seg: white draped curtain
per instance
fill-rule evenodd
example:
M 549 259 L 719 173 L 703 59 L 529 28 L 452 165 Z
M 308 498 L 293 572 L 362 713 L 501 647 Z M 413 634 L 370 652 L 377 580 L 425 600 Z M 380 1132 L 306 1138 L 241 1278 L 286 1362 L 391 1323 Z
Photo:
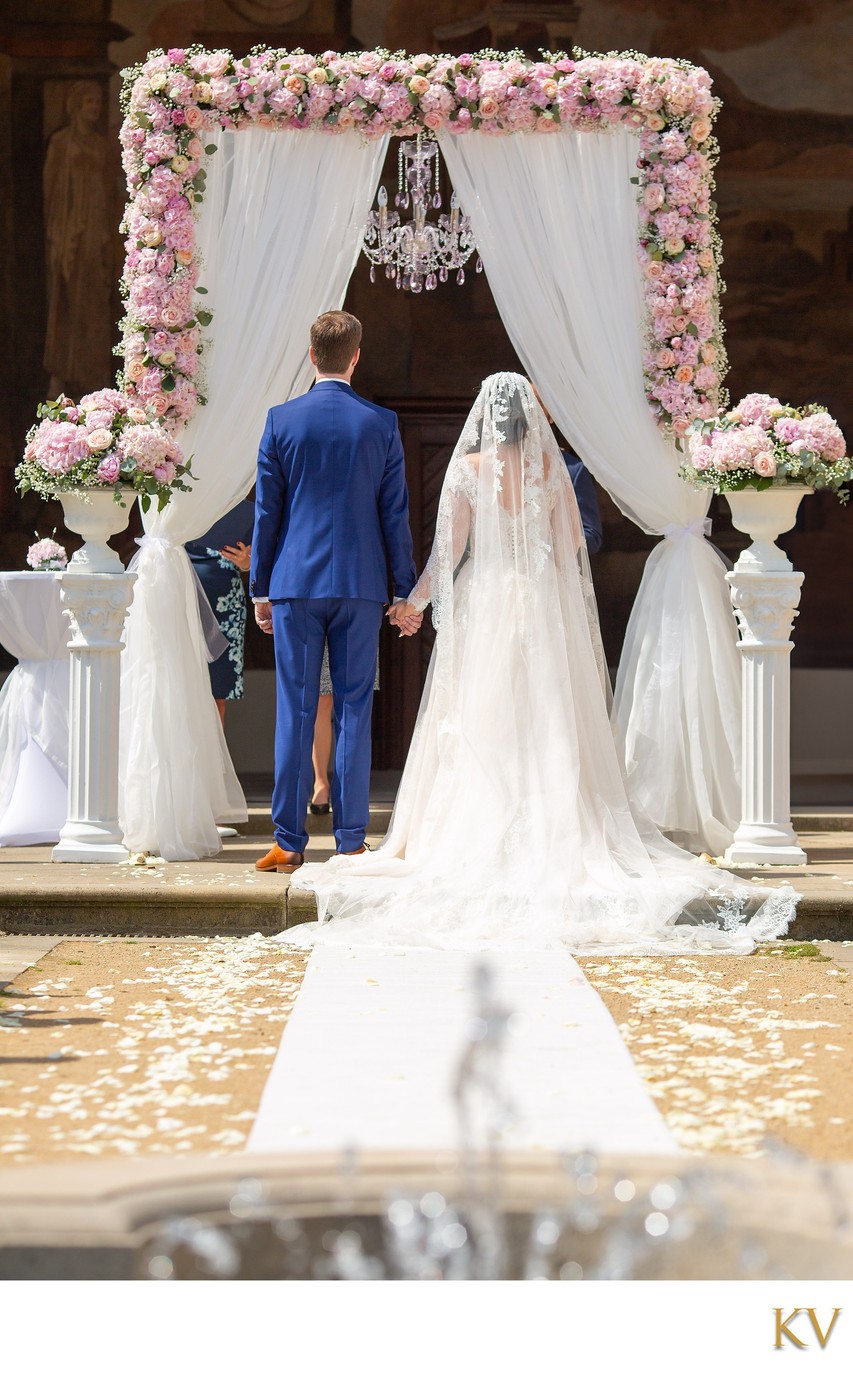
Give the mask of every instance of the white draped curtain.
M 177 493 L 163 513 L 150 512 L 134 567 L 137 575 L 123 658 L 120 810 L 127 846 L 177 860 L 202 858 L 221 849 L 216 824 L 245 820 L 247 807 L 228 752 L 211 691 L 195 585 L 183 544 L 198 537 L 247 494 L 254 481 L 258 443 L 268 408 L 308 389 L 312 372 L 307 355 L 309 325 L 322 310 L 340 308 L 361 244 L 365 222 L 379 179 L 388 140 L 367 143 L 314 131 L 274 131 L 257 128 L 204 136 L 219 146 L 208 165 L 207 191 L 198 226 L 205 303 L 215 315 L 205 360 L 207 406 L 199 407 L 178 439 L 187 455 L 193 455 L 192 493 Z
M 692 490 L 678 478 L 679 453 L 658 429 L 645 396 L 642 371 L 644 304 L 637 254 L 636 136 L 627 131 L 591 133 L 438 136 L 454 187 L 470 218 L 496 304 L 518 355 L 564 434 L 622 511 L 648 533 L 665 536 L 649 557 L 628 627 L 615 692 L 614 715 L 623 747 L 631 794 L 660 827 L 685 845 L 721 852 L 729 842 L 739 814 L 740 684 L 736 631 L 721 559 L 705 537 L 709 495 Z

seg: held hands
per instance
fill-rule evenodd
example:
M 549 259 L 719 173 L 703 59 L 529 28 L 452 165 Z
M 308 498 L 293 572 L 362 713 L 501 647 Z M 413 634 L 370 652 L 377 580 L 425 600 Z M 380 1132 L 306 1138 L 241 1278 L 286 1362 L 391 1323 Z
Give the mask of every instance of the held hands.
M 390 606 L 386 614 L 391 624 L 397 628 L 401 636 L 410 636 L 416 634 L 422 624 L 423 614 L 419 612 L 408 602 L 400 602 Z
M 254 603 L 254 609 L 255 619 L 258 626 L 265 634 L 273 635 L 272 614 L 272 609 L 270 601 L 259 601 Z
M 222 547 L 219 552 L 223 557 L 231 562 L 242 572 L 248 572 L 251 566 L 251 548 L 242 542 L 237 542 L 236 545 Z

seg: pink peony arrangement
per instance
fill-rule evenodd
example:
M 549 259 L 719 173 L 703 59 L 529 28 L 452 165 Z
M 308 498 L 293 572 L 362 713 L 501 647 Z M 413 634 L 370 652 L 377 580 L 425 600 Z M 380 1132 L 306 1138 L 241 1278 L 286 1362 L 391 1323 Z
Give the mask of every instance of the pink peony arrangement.
M 564 129 L 597 132 L 624 125 L 638 132 L 638 249 L 645 291 L 648 345 L 644 362 L 648 398 L 660 424 L 682 436 L 693 419 L 717 414 L 725 362 L 718 311 L 719 241 L 714 231 L 713 170 L 717 148 L 711 134 L 717 107 L 707 72 L 688 63 L 633 54 L 560 56 L 534 63 L 518 55 L 412 56 L 373 50 L 349 55 L 258 50 L 238 61 L 229 51 L 192 47 L 152 53 L 145 63 L 124 72 L 122 147 L 130 200 L 122 223 L 127 235 L 123 288 L 128 306 L 119 351 L 124 357 L 122 384 L 130 401 L 148 408 L 170 428 L 185 422 L 203 397 L 200 364 L 202 333 L 213 317 L 201 303 L 194 214 L 205 193 L 205 161 L 217 148 L 204 138 L 210 130 L 251 128 L 318 129 L 333 135 L 355 132 L 365 139 L 432 131 L 555 134 Z
M 51 538 L 41 538 L 31 545 L 27 552 L 27 563 L 33 570 L 40 571 L 65 569 L 68 563 L 67 554 L 63 546 Z
M 844 435 L 825 409 L 813 404 L 796 409 L 767 394 L 749 394 L 733 409 L 718 417 L 695 420 L 689 429 L 688 448 L 690 458 L 679 470 L 680 476 L 695 487 L 711 487 L 720 492 L 792 484 L 835 491 L 842 503 L 849 497 L 844 485 L 853 478 L 853 461 L 847 456 Z
M 17 486 L 22 493 L 32 490 L 45 497 L 76 488 L 113 488 L 118 502 L 129 489 L 138 494 L 144 511 L 155 497 L 161 510 L 166 504 L 174 488 L 188 490 L 189 467 L 175 441 L 159 423 L 152 411 L 129 402 L 125 394 L 113 389 L 103 389 L 81 398 L 76 404 L 64 396 L 38 406 L 39 422 L 29 431 L 23 458 L 16 470 Z

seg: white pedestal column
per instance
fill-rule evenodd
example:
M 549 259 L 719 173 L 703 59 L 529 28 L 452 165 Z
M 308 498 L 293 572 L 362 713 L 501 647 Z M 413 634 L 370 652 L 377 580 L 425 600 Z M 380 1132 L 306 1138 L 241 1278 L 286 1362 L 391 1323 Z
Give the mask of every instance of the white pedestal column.
M 71 627 L 68 788 L 68 816 L 52 855 L 53 861 L 118 863 L 128 858 L 118 821 L 119 708 L 121 639 L 125 616 L 131 601 L 135 574 L 68 573 L 61 576 L 61 602 Z
M 790 637 L 803 579 L 774 541 L 777 535 L 793 526 L 800 499 L 811 489 L 780 487 L 759 492 L 753 489 L 727 494 L 735 526 L 753 536 L 753 543 L 741 556 L 727 577 L 740 631 L 739 649 L 742 659 L 742 791 L 741 820 L 724 860 L 731 865 L 746 866 L 768 864 L 790 866 L 806 864 L 807 858 L 792 827 L 790 812 L 790 655 L 793 647 Z
M 136 574 L 128 574 L 107 540 L 127 525 L 130 508 L 115 501 L 113 489 L 58 493 L 63 505 L 66 525 L 84 536 L 84 544 L 75 554 L 60 581 L 61 603 L 71 628 L 68 772 L 68 814 L 52 856 L 53 861 L 117 863 L 128 858 L 118 821 L 118 800 L 120 657 L 124 619 L 131 601 Z

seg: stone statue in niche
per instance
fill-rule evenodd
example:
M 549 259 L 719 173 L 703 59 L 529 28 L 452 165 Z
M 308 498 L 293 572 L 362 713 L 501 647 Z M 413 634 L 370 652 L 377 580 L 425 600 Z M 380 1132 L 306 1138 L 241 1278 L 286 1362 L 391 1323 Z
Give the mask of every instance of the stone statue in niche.
M 71 83 L 66 100 L 67 124 L 53 134 L 48 144 L 43 177 L 47 278 L 48 316 L 43 364 L 50 377 L 49 397 L 64 392 L 73 397 L 111 382 L 110 251 L 112 221 L 108 178 L 111 162 L 108 141 L 99 130 L 103 109 L 103 92 L 96 81 L 82 80 Z

